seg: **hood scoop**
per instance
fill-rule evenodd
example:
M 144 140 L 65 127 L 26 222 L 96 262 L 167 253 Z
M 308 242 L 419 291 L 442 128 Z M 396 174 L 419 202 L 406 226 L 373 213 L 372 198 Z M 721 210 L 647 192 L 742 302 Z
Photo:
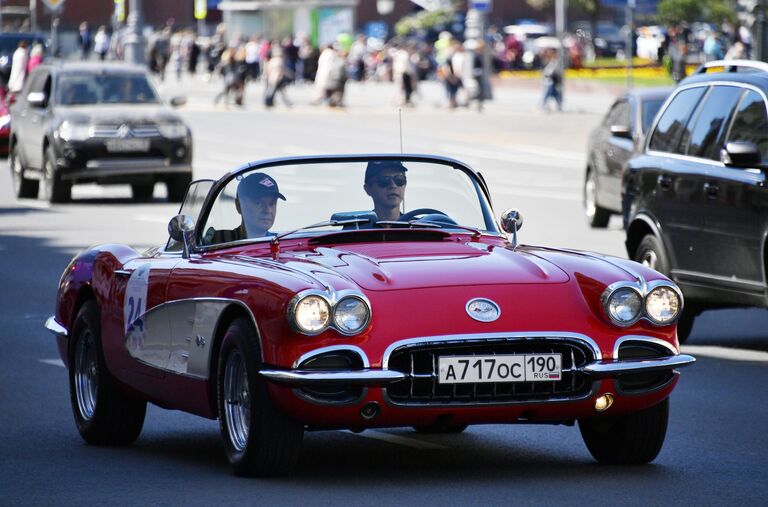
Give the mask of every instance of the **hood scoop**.
M 384 242 L 411 241 L 424 242 L 440 242 L 451 235 L 447 232 L 429 229 L 425 230 L 421 229 L 416 230 L 410 229 L 363 229 L 359 230 L 342 231 L 334 234 L 328 234 L 309 240 L 309 245 L 318 246 L 333 244 L 367 243 Z

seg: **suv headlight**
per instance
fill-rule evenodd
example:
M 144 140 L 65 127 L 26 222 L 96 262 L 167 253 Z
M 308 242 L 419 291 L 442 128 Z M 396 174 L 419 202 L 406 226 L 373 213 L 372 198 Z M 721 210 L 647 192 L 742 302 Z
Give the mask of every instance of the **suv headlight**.
M 77 124 L 70 121 L 65 121 L 57 128 L 58 136 L 65 141 L 80 141 L 89 139 L 91 136 L 91 126 L 88 124 Z
M 344 334 L 355 334 L 360 332 L 366 327 L 370 320 L 371 313 L 368 303 L 358 296 L 349 296 L 341 299 L 335 306 L 333 318 L 334 324 L 337 330 Z
M 604 301 L 605 311 L 613 323 L 621 327 L 625 327 L 633 324 L 639 320 L 643 314 L 643 299 L 640 294 L 636 289 L 629 287 L 621 287 L 609 291 Z
M 159 124 L 158 128 L 161 135 L 166 138 L 173 138 L 173 139 L 185 137 L 188 131 L 186 125 L 182 123 L 166 123 L 164 124 Z
M 645 299 L 646 314 L 653 323 L 659 325 L 665 325 L 669 324 L 679 317 L 682 307 L 682 299 L 678 293 L 670 286 L 663 285 L 655 288 L 649 292 Z
M 308 295 L 297 300 L 293 306 L 293 316 L 292 320 L 297 330 L 303 333 L 312 335 L 320 333 L 326 329 L 330 321 L 331 311 L 330 305 L 326 299 L 318 295 Z

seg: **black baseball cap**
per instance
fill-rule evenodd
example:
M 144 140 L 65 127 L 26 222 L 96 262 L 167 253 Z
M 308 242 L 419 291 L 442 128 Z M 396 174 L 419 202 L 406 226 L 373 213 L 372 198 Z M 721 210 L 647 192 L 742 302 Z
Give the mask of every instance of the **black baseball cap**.
M 279 192 L 279 188 L 277 183 L 274 178 L 264 173 L 257 172 L 248 175 L 241 180 L 237 188 L 237 194 L 238 198 L 244 195 L 251 197 L 259 197 L 265 195 L 273 195 L 283 200 L 286 200 L 285 196 Z
M 365 181 L 368 181 L 379 173 L 385 170 L 392 170 L 406 173 L 407 169 L 399 160 L 377 160 L 368 162 L 365 174 Z

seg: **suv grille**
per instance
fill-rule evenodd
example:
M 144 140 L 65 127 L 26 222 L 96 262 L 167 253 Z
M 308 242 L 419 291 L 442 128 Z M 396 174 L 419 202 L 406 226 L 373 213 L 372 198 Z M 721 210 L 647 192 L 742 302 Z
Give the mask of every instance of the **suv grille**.
M 97 125 L 91 128 L 91 137 L 98 138 L 110 138 L 131 137 L 136 138 L 159 137 L 160 133 L 158 127 L 152 124 L 134 125 L 121 124 L 119 125 Z
M 390 356 L 388 368 L 412 375 L 409 379 L 386 387 L 386 393 L 393 404 L 416 405 L 487 404 L 545 401 L 563 401 L 583 398 L 590 394 L 593 385 L 591 380 L 575 371 L 594 359 L 590 348 L 583 343 L 566 338 L 540 338 L 532 337 L 525 339 L 503 339 L 474 340 L 419 344 L 398 348 Z M 546 354 L 557 353 L 562 354 L 562 377 L 560 381 L 450 384 L 438 384 L 438 358 L 457 355 Z

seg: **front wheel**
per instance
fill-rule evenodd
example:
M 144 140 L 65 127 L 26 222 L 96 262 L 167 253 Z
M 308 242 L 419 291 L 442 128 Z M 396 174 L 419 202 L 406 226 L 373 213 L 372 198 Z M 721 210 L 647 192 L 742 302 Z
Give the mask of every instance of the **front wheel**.
M 295 466 L 300 452 L 304 428 L 302 424 L 285 416 L 272 404 L 265 381 L 258 373 L 261 362 L 261 353 L 256 332 L 248 320 L 241 318 L 234 320 L 227 331 L 221 346 L 217 371 L 218 414 L 227 457 L 237 476 L 273 476 L 287 473 Z
M 607 209 L 600 206 L 597 202 L 597 192 L 598 188 L 596 175 L 594 170 L 589 170 L 585 182 L 583 193 L 583 203 L 585 215 L 588 223 L 592 228 L 603 228 L 607 227 L 612 213 Z
M 37 198 L 39 187 L 39 181 L 26 178 L 24 174 L 25 170 L 18 156 L 18 148 L 17 143 L 13 142 L 11 146 L 8 162 L 11 173 L 14 193 L 17 198 Z
M 146 409 L 146 402 L 132 397 L 122 391 L 108 370 L 102 352 L 98 309 L 95 301 L 89 301 L 82 306 L 74 323 L 69 356 L 69 374 L 70 400 L 76 424 L 82 438 L 88 443 L 94 445 L 127 445 L 136 440 L 142 430 Z
M 668 422 L 669 402 L 668 398 L 659 404 L 632 414 L 610 417 L 603 416 L 579 420 L 579 427 L 584 441 L 592 456 L 599 462 L 605 464 L 644 464 L 653 461 L 660 451 L 664 441 Z
M 43 161 L 42 190 L 41 194 L 42 199 L 52 203 L 62 203 L 71 201 L 71 189 L 72 185 L 70 181 L 63 180 L 61 173 L 56 164 L 56 158 L 52 148 L 49 146 L 45 151 Z

